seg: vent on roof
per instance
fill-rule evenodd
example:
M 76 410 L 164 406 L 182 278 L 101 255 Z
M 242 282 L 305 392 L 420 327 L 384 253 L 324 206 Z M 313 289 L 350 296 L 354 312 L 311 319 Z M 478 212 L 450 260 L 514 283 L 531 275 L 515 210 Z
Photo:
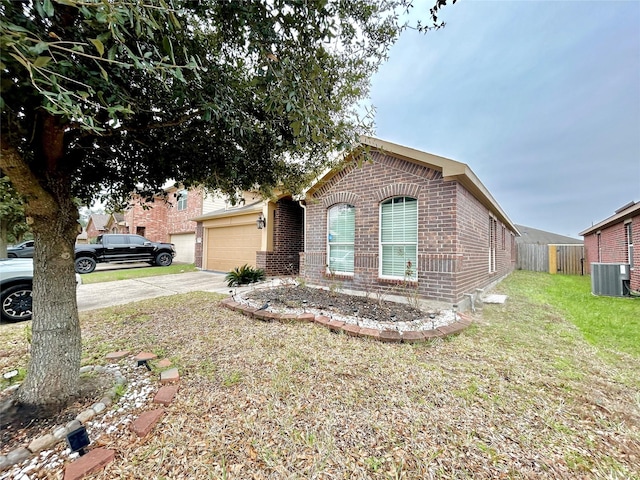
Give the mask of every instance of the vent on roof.
M 619 213 L 625 210 L 634 205 L 635 205 L 635 202 L 633 200 L 625 205 L 617 209 L 614 213 Z
M 611 296 L 625 296 L 630 295 L 629 281 L 630 279 L 630 265 L 623 263 L 591 263 L 591 274 L 592 292 L 594 295 Z

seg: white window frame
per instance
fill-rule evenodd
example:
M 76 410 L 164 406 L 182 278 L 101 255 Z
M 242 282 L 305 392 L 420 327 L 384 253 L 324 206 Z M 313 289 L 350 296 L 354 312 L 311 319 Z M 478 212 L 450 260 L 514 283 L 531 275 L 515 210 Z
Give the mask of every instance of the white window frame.
M 625 230 L 625 241 L 627 248 L 627 260 L 629 264 L 632 270 L 634 266 L 633 260 L 634 252 L 634 248 L 632 232 L 632 222 L 630 221 L 624 224 Z
M 326 233 L 326 253 L 327 257 L 326 274 L 331 275 L 354 276 L 355 269 L 355 206 L 344 203 L 340 203 L 331 206 L 327 210 Z M 331 212 L 339 208 L 345 208 L 343 207 L 353 210 L 354 220 L 354 229 L 353 236 L 354 240 L 351 242 L 332 242 L 331 239 L 330 222 L 331 216 Z M 331 255 L 331 246 L 339 247 L 342 246 L 351 246 L 353 250 L 353 258 L 352 271 L 332 270 L 330 261 Z
M 488 260 L 489 266 L 488 273 L 495 273 L 497 270 L 497 223 L 496 219 L 490 216 L 489 219 L 489 256 Z
M 182 211 L 186 210 L 187 206 L 188 191 L 186 190 L 181 190 L 178 192 L 177 199 L 177 211 Z
M 378 274 L 380 279 L 411 281 L 413 282 L 418 281 L 418 270 L 417 266 L 418 254 L 418 226 L 419 222 L 418 199 L 410 196 L 398 196 L 386 199 L 379 204 L 379 245 L 378 249 L 379 253 L 379 270 Z M 397 198 L 410 199 L 416 202 L 415 236 L 415 242 L 383 242 L 382 238 L 383 234 L 383 223 L 382 214 L 383 206 Z M 383 273 L 384 255 L 383 253 L 384 249 L 383 247 L 388 245 L 407 246 L 415 246 L 415 257 L 411 267 L 413 274 L 412 276 L 407 276 L 406 272 L 410 268 L 405 268 L 405 274 L 401 276 L 393 275 L 387 275 Z

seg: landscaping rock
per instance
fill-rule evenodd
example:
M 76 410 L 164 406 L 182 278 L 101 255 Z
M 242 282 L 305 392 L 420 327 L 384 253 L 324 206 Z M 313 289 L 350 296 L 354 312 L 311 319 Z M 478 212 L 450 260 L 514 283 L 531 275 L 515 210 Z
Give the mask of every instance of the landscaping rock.
M 37 438 L 30 442 L 27 448 L 33 453 L 37 453 L 38 452 L 49 448 L 56 444 L 58 440 L 51 434 L 47 434 Z

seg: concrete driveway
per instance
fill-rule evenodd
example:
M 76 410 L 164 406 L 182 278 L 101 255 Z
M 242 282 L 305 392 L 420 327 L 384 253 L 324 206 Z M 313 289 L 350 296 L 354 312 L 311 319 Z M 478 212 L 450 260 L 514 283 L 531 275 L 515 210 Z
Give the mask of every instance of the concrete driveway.
M 78 307 L 80 311 L 102 308 L 110 306 L 121 305 L 136 301 L 194 291 L 204 291 L 228 294 L 230 289 L 224 280 L 225 274 L 211 272 L 199 271 L 176 274 L 158 276 L 91 284 L 82 284 L 77 287 L 77 297 Z

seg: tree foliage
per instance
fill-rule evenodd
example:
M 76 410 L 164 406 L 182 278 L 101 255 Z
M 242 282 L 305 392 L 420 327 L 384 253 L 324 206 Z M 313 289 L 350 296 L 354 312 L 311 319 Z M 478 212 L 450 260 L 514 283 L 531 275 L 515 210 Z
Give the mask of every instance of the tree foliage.
M 6 249 L 8 243 L 19 243 L 27 232 L 29 232 L 29 226 L 27 225 L 24 210 L 24 200 L 15 190 L 12 186 L 7 176 L 0 176 L 0 258 L 5 257 L 7 252 Z
M 79 362 L 79 333 L 73 288 L 73 243 L 78 230 L 75 197 L 89 204 L 96 199 L 108 200 L 113 208 L 135 192 L 149 199 L 169 178 L 188 186 L 197 184 L 231 193 L 259 186 L 266 191 L 275 184 L 296 191 L 338 151 L 345 149 L 372 125 L 358 118 L 357 102 L 366 96 L 371 76 L 405 26 L 400 17 L 411 7 L 409 0 L 237 0 L 33 0 L 29 2 L 0 1 L 0 49 L 2 126 L 0 167 L 26 201 L 25 212 L 32 222 L 36 242 L 34 292 L 34 352 L 27 381 L 21 390 L 23 401 L 43 403 L 65 398 L 74 389 L 73 378 L 52 380 L 54 372 L 71 369 Z M 50 351 L 55 348 L 69 349 L 65 365 L 55 365 Z M 439 0 L 426 17 L 437 23 L 436 14 L 445 1 Z M 55 323 L 65 333 L 54 339 L 46 337 Z M 54 268 L 60 278 L 69 279 L 54 284 L 51 272 Z M 422 31 L 440 25 L 417 25 Z M 56 308 L 47 307 L 55 295 Z M 41 400 L 28 393 L 40 392 Z M 73 336 L 77 342 L 63 344 Z
M 303 175 L 322 167 L 331 153 L 344 148 L 369 126 L 358 120 L 355 104 L 367 94 L 368 81 L 402 28 L 398 18 L 407 2 L 334 1 L 162 1 L 39 0 L 27 3 L 3 1 L 2 41 L 3 83 L 3 137 L 26 153 L 37 148 L 31 133 L 51 114 L 64 130 L 64 168 L 72 178 L 72 194 L 87 201 L 106 191 L 109 197 L 122 197 L 139 187 L 147 194 L 157 191 L 166 179 L 181 179 L 186 185 L 202 182 L 230 193 L 258 185 L 268 186 L 281 182 L 295 189 L 307 178 Z

